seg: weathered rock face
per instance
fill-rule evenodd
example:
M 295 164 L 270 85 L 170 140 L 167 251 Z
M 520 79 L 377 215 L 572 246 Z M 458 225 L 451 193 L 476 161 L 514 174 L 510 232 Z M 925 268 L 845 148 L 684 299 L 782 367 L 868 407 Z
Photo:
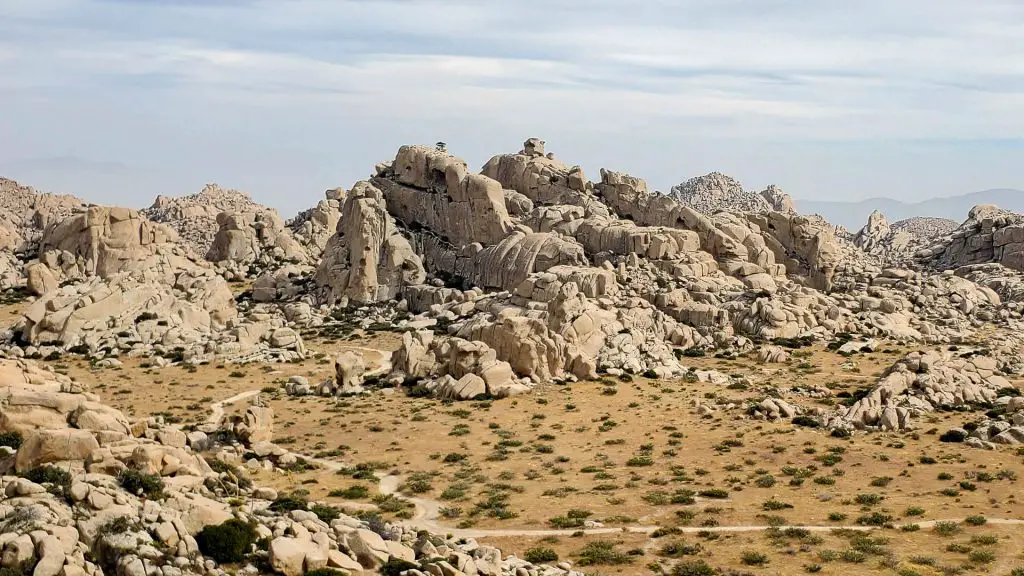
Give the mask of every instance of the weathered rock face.
M 919 250 L 914 256 L 922 263 L 933 268 L 946 269 L 985 263 L 997 263 L 1013 270 L 1024 271 L 1024 216 L 1003 210 L 993 205 L 980 205 L 974 207 L 970 212 L 967 220 L 954 231 L 926 248 Z
M 890 225 L 883 214 L 874 210 L 865 226 L 853 236 L 852 241 L 857 247 L 887 265 L 906 265 L 913 261 L 915 253 L 939 237 L 947 234 L 957 227 L 956 222 L 939 218 L 913 218 L 900 221 Z
M 832 289 L 833 279 L 843 259 L 838 242 L 833 231 L 814 220 L 803 216 L 785 214 L 778 212 L 770 212 L 763 216 L 749 216 L 750 220 L 758 225 L 767 247 L 773 251 L 778 262 L 785 264 L 787 272 L 791 275 L 806 279 L 806 284 L 816 289 L 827 291 Z
M 495 244 L 512 231 L 513 225 L 506 210 L 504 194 L 500 183 L 486 176 L 469 173 L 464 161 L 437 149 L 420 146 L 403 146 L 398 152 L 389 172 L 384 172 L 382 177 L 375 178 L 373 183 L 384 192 L 389 212 L 396 218 L 410 226 L 427 228 L 457 247 L 476 242 L 486 245 Z
M 314 207 L 301 213 L 287 223 L 295 238 L 303 247 L 313 261 L 318 260 L 324 251 L 330 239 L 335 233 L 342 216 L 342 207 L 344 203 L 346 192 L 339 188 L 325 191 L 326 198 L 322 200 Z
M 25 311 L 22 337 L 32 343 L 59 342 L 68 347 L 83 345 L 90 349 L 99 349 L 103 343 L 117 342 L 118 338 L 135 341 L 142 345 L 162 344 L 170 347 L 195 340 L 200 333 L 210 337 L 213 330 L 225 327 L 236 314 L 233 297 L 225 281 L 209 269 L 204 269 L 179 256 L 157 254 L 131 263 L 136 270 L 114 274 L 104 279 L 94 276 L 81 283 L 49 290 Z M 120 333 L 129 333 L 130 337 L 116 336 Z
M 394 298 L 405 285 L 423 284 L 425 277 L 423 265 L 407 239 L 400 234 L 390 214 L 381 191 L 369 182 L 359 182 L 346 198 L 337 231 L 325 248 L 323 258 L 314 276 L 321 302 L 336 303 L 345 301 L 372 302 Z
M 552 153 L 545 154 L 544 142 L 534 137 L 524 142 L 524 148 L 517 154 L 507 154 L 493 157 L 483 167 L 481 173 L 485 176 L 501 183 L 504 188 L 513 190 L 524 196 L 536 205 L 568 205 L 579 206 L 587 209 L 587 215 L 607 215 L 607 209 L 594 201 L 591 191 L 592 186 L 579 166 L 567 166 L 555 158 Z
M 136 269 L 158 250 L 159 246 L 174 243 L 178 240 L 176 233 L 168 227 L 150 222 L 144 218 L 135 210 L 124 208 L 112 208 L 93 206 L 48 228 L 42 238 L 40 245 L 40 260 L 54 271 L 60 271 L 63 276 L 69 278 L 83 278 L 89 276 L 108 278 L 118 273 Z
M 766 212 L 774 210 L 773 201 L 792 208 L 792 200 L 779 189 L 775 187 L 770 188 L 763 194 L 746 192 L 737 180 L 718 172 L 713 172 L 706 175 L 690 179 L 683 183 L 672 187 L 667 196 L 699 212 L 709 216 L 721 211 L 756 212 Z
M 255 202 L 245 194 L 236 190 L 226 190 L 215 184 L 207 184 L 200 193 L 179 197 L 158 196 L 150 207 L 142 210 L 141 214 L 150 220 L 168 225 L 178 233 L 180 241 L 200 257 L 208 253 L 219 228 L 217 217 L 221 212 L 240 213 L 258 213 L 269 209 Z
M 402 345 L 394 356 L 394 369 L 405 378 L 428 380 L 427 387 L 436 397 L 460 400 L 468 400 L 483 394 L 500 397 L 516 394 L 528 389 L 517 382 L 510 363 L 498 360 L 496 351 L 483 342 L 436 335 L 428 331 L 417 331 L 404 333 Z
M 217 216 L 218 231 L 206 256 L 207 260 L 217 263 L 229 263 L 245 265 L 256 264 L 262 267 L 273 267 L 282 263 L 296 264 L 309 262 L 310 258 L 303 246 L 299 244 L 278 214 L 270 209 L 257 212 L 235 213 L 223 212 Z
M 39 192 L 30 187 L 20 185 L 15 181 L 0 177 L 0 222 L 6 221 L 11 229 L 25 242 L 17 248 L 33 252 L 43 232 L 51 225 L 63 221 L 75 213 L 84 210 L 87 205 L 84 201 L 69 195 L 61 195 Z
M 796 214 L 797 212 L 795 203 L 791 197 L 776 185 L 769 185 L 766 189 L 760 192 L 760 195 L 768 202 L 769 206 L 772 211 L 781 212 L 791 214 Z
M 913 429 L 913 419 L 932 411 L 994 402 L 1000 390 L 1011 388 L 1008 380 L 1001 375 L 998 361 L 987 356 L 932 351 L 923 353 L 914 352 L 888 369 L 868 395 L 849 407 L 825 416 L 826 425 L 836 428 L 875 428 L 888 431 Z

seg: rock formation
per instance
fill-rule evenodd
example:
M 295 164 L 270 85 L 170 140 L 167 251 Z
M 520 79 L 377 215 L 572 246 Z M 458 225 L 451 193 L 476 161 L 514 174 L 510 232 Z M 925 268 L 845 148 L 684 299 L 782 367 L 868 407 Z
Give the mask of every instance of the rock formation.
M 925 265 L 943 269 L 987 263 L 997 263 L 1017 271 L 1024 270 L 1024 216 L 1015 213 L 1004 211 L 993 205 L 980 205 L 974 207 L 970 212 L 967 220 L 951 233 L 939 239 L 931 245 L 918 251 L 914 256 Z
M 761 213 L 773 211 L 796 215 L 795 205 L 791 197 L 776 185 L 771 185 L 761 192 L 747 192 L 737 180 L 716 171 L 706 175 L 693 178 L 671 188 L 668 197 L 705 215 L 710 216 L 722 211 L 737 212 L 750 212 Z
M 218 230 L 206 255 L 206 259 L 223 266 L 239 265 L 244 267 L 254 265 L 259 269 L 271 268 L 285 263 L 301 264 L 310 262 L 310 256 L 302 245 L 296 240 L 279 215 L 270 209 L 257 212 L 221 212 L 216 219 Z
M 168 225 L 178 233 L 181 243 L 193 250 L 195 254 L 201 257 L 207 254 L 219 229 L 217 218 L 221 212 L 240 213 L 258 213 L 269 209 L 255 202 L 245 194 L 236 190 L 225 190 L 215 184 L 207 184 L 201 192 L 181 197 L 158 196 L 150 207 L 142 210 L 141 214 L 150 220 Z
M 227 565 L 243 560 L 242 574 L 260 573 L 251 563 L 259 563 L 284 576 L 297 576 L 323 568 L 345 573 L 377 573 L 385 566 L 402 565 L 405 574 L 537 574 L 541 576 L 583 576 L 579 573 L 550 566 L 536 566 L 470 539 L 447 538 L 395 524 L 360 520 L 324 503 L 308 503 L 299 496 L 291 494 L 287 511 L 271 505 L 284 495 L 269 487 L 254 486 L 243 468 L 283 472 L 291 467 L 316 465 L 272 443 L 272 412 L 261 406 L 250 406 L 242 418 L 209 422 L 190 432 L 156 418 L 133 420 L 102 403 L 78 383 L 25 361 L 0 360 L 0 434 L 21 440 L 18 448 L 0 447 L 0 487 L 5 495 L 0 511 L 0 545 L 4 570 L 31 570 L 35 576 L 101 576 L 108 573 L 129 576 L 227 576 Z M 240 538 L 239 532 L 250 533 L 235 557 L 225 557 L 226 538 Z M 243 438 L 244 444 L 219 438 Z M 240 498 L 248 503 L 244 507 L 234 505 Z M 267 545 L 253 547 L 258 539 Z
M 387 208 L 382 192 L 369 182 L 359 182 L 346 197 L 337 231 L 329 240 L 314 278 L 319 289 L 321 300 L 331 304 L 353 301 L 358 302 L 372 302 L 393 298 L 398 295 L 403 286 L 421 284 L 425 278 L 421 261 L 406 238 L 400 234 Z

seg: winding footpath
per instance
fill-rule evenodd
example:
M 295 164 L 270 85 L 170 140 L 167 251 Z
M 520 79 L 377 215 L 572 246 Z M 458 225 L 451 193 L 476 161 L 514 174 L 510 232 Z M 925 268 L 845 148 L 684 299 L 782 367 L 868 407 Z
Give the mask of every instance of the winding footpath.
M 394 475 L 378 473 L 378 490 L 380 494 L 400 496 L 416 506 L 413 518 L 400 522 L 405 527 L 466 538 L 567 536 L 580 533 L 591 535 L 618 534 L 622 533 L 651 534 L 660 526 L 634 526 L 573 529 L 460 529 L 440 523 L 440 510 L 446 504 L 435 500 L 407 495 L 400 493 L 401 477 Z M 756 525 L 736 525 L 708 527 L 678 527 L 681 534 L 692 534 L 701 532 L 722 533 L 757 532 L 773 529 L 799 528 L 813 532 L 828 532 L 839 528 L 860 531 L 877 530 L 874 526 L 804 525 L 780 526 Z M 224 407 L 260 395 L 260 390 L 250 390 L 224 400 L 210 404 L 211 415 L 207 418 L 207 423 L 219 425 L 224 415 Z M 344 463 L 291 452 L 296 456 L 335 473 L 347 467 Z M 913 522 L 923 529 L 930 528 L 941 522 L 963 523 L 964 518 L 952 518 Z M 987 525 L 1024 525 L 1024 519 L 987 518 Z

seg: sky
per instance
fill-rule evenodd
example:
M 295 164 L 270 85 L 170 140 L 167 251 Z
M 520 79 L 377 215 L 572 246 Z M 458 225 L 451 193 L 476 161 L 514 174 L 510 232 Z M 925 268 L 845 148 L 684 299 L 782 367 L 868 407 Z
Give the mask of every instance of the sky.
M 242 190 L 289 215 L 318 202 L 327 188 L 350 187 L 404 144 L 443 142 L 477 170 L 493 155 L 518 151 L 527 137 L 544 138 L 548 150 L 596 180 L 602 167 L 646 177 L 652 188 L 663 190 L 691 177 L 713 171 L 729 173 L 751 190 L 775 183 L 797 198 L 848 200 L 883 197 L 912 201 L 995 188 L 1024 188 L 1024 3 L 1017 0 L 550 0 L 543 2 L 479 0 L 0 0 L 0 174 L 41 189 L 76 194 L 94 202 L 143 207 L 158 194 L 181 195 L 197 192 L 208 182 Z

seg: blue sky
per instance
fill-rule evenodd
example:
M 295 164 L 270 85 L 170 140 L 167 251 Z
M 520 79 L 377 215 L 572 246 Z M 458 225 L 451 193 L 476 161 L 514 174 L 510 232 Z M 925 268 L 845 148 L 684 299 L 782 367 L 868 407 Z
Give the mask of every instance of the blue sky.
M 798 198 L 859 199 L 878 196 L 915 200 L 998 187 L 1024 188 L 1024 2 L 988 0 L 692 0 L 507 2 L 500 0 L 2 0 L 0 10 L 0 173 L 41 188 L 77 194 L 101 202 L 144 207 L 157 194 L 191 194 L 210 181 L 241 189 L 288 214 L 315 203 L 327 187 L 349 187 L 403 144 L 444 142 L 477 169 L 493 154 L 517 151 L 527 136 L 543 137 L 550 151 L 596 178 L 600 167 L 632 172 L 659 189 L 716 169 L 737 177 L 750 189 L 776 183 Z

